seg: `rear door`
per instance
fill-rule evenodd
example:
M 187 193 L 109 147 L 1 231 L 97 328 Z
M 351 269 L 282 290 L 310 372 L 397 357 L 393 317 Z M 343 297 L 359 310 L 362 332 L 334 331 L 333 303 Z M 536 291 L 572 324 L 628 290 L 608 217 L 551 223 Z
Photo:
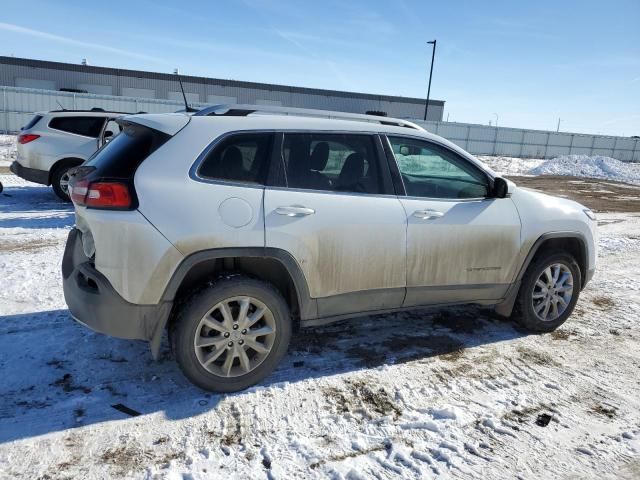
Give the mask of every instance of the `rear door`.
M 512 278 L 513 271 L 520 247 L 520 221 L 516 208 L 510 198 L 489 198 L 491 182 L 487 174 L 457 153 L 441 145 L 419 139 L 391 135 L 388 140 L 407 195 L 401 198 L 407 221 L 407 287 L 405 306 L 455 302 L 466 302 L 498 299 L 503 296 Z
M 87 115 L 89 116 L 61 116 L 52 118 L 47 126 L 51 129 L 52 135 L 49 135 L 49 141 L 55 151 L 59 153 L 58 157 L 69 157 L 74 156 L 86 159 L 90 157 L 97 149 L 99 145 L 99 138 L 102 132 L 106 119 L 105 117 Z
M 371 310 L 399 307 L 403 301 L 406 273 L 406 233 L 404 209 L 393 192 L 389 173 L 380 141 L 377 136 L 359 133 L 292 133 L 283 134 L 281 150 L 277 152 L 283 168 L 284 186 L 268 186 L 265 191 L 265 224 L 266 246 L 282 249 L 292 254 L 305 275 L 311 297 L 318 299 L 318 312 L 321 317 Z

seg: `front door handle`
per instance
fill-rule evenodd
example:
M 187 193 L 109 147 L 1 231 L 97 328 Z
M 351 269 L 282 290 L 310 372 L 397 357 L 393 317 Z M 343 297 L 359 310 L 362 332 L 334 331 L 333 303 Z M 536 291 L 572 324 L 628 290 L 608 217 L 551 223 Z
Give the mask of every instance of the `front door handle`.
M 292 217 L 301 217 L 310 215 L 315 213 L 314 209 L 298 205 L 293 205 L 291 206 L 281 206 L 276 208 L 275 211 L 277 214 Z
M 442 212 L 431 209 L 426 209 L 422 210 L 416 210 L 413 214 L 414 217 L 425 220 L 428 219 L 433 219 L 440 218 L 444 216 L 444 213 Z

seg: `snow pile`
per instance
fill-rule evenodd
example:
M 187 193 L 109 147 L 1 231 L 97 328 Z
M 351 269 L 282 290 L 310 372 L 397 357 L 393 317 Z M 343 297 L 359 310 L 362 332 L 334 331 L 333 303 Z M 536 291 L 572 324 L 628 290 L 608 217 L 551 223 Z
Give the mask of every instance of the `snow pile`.
M 477 158 L 486 164 L 500 175 L 511 176 L 528 176 L 551 175 L 585 177 L 611 180 L 635 184 L 640 184 L 640 164 L 620 161 L 609 157 L 601 156 L 575 155 L 565 155 L 548 160 L 540 159 L 528 159 L 513 157 L 504 157 L 478 156 Z
M 581 177 L 599 178 L 619 181 L 629 183 L 640 184 L 640 164 L 626 163 L 609 157 L 601 156 L 573 155 L 568 155 L 552 159 L 541 164 L 537 167 L 530 170 L 527 174 L 534 175 L 567 175 Z
M 17 151 L 16 135 L 0 135 L 0 167 L 8 166 L 15 160 Z
M 512 157 L 500 156 L 477 156 L 477 158 L 489 166 L 493 170 L 501 175 L 508 176 L 516 176 L 527 175 L 529 171 L 545 163 L 545 159 L 533 159 Z

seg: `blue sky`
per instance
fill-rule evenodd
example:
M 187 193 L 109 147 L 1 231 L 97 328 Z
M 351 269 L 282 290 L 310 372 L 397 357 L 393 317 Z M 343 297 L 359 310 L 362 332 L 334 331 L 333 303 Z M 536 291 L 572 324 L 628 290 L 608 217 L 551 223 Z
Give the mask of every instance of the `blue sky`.
M 176 67 L 185 74 L 385 94 L 424 97 L 431 50 L 426 40 L 438 39 L 431 98 L 446 100 L 445 115 L 452 121 L 486 123 L 497 120 L 501 126 L 555 129 L 558 117 L 562 118 L 561 130 L 622 135 L 640 135 L 640 0 L 616 1 L 426 1 L 395 0 L 377 1 L 304 0 L 178 1 L 139 0 L 81 1 L 1 0 L 0 54 L 77 63 L 84 57 L 93 65 L 171 72 Z

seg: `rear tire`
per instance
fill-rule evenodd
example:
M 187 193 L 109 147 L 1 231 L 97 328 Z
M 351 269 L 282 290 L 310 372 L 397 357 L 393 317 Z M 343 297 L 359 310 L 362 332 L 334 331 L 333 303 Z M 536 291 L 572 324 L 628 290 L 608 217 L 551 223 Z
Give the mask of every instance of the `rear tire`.
M 542 333 L 553 331 L 563 324 L 571 314 L 578 300 L 581 289 L 581 271 L 574 257 L 570 254 L 558 252 L 553 252 L 540 255 L 528 268 L 523 278 L 515 305 L 512 318 L 529 331 Z
M 63 164 L 56 167 L 53 171 L 51 175 L 52 187 L 56 195 L 62 200 L 66 202 L 70 202 L 71 200 L 68 193 L 68 183 L 69 179 L 68 172 L 70 169 L 74 168 L 74 165 Z
M 220 280 L 194 294 L 181 308 L 174 324 L 174 346 L 177 362 L 184 375 L 194 384 L 205 390 L 220 392 L 234 392 L 254 385 L 268 376 L 276 367 L 285 354 L 290 340 L 292 323 L 288 306 L 278 291 L 267 283 L 239 275 Z

